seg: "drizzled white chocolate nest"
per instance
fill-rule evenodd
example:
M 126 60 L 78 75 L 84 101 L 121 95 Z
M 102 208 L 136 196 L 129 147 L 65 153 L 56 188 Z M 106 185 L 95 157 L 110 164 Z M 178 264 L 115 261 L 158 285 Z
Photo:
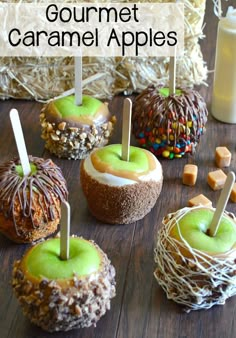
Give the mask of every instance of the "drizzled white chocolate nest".
M 156 279 L 165 292 L 168 298 L 184 306 L 184 310 L 189 313 L 191 310 L 208 309 L 215 305 L 223 305 L 229 297 L 236 295 L 236 253 L 235 246 L 230 250 L 221 254 L 213 254 L 194 249 L 182 237 L 180 242 L 171 235 L 171 231 L 176 224 L 186 213 L 199 207 L 193 208 L 184 208 L 168 215 L 163 220 L 163 224 L 158 233 L 155 251 L 155 261 L 157 265 L 154 274 Z M 227 213 L 234 221 L 235 217 L 231 214 Z

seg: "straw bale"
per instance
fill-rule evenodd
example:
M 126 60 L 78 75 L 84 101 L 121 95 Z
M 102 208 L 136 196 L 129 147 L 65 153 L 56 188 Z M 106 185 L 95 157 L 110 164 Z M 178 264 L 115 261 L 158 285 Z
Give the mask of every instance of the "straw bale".
M 168 72 L 169 62 L 168 58 L 158 57 L 151 57 L 147 58 L 137 57 L 109 57 L 105 58 L 101 57 L 83 57 L 83 93 L 96 97 L 107 99 L 118 93 L 123 92 L 127 94 L 134 92 L 140 92 L 151 83 L 158 84 L 166 84 L 168 81 Z M 74 71 L 73 58 L 56 58 L 42 57 L 32 58 L 0 57 L 0 99 L 15 98 L 45 100 L 59 95 L 63 92 L 73 87 L 74 83 Z M 185 6 L 185 48 L 184 55 L 178 58 L 177 63 L 177 85 L 190 87 L 205 83 L 207 75 L 207 67 L 204 61 L 198 40 L 204 38 L 202 29 L 205 11 L 206 0 L 181 0 Z M 172 0 L 158 0 L 153 2 L 176 2 Z M 37 1 L 24 1 L 27 2 L 46 2 L 41 0 Z M 56 2 L 70 2 L 65 0 L 59 0 Z M 69 1 L 72 2 L 83 2 L 81 1 Z M 101 0 L 97 2 L 107 2 Z

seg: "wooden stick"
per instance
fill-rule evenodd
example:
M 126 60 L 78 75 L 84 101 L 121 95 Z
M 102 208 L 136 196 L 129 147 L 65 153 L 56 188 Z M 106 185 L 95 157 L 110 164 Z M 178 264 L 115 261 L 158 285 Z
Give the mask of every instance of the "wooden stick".
M 29 161 L 27 152 L 23 133 L 21 123 L 19 117 L 18 111 L 15 109 L 11 109 L 10 114 L 11 125 L 12 125 L 14 135 L 18 152 L 24 176 L 26 176 L 30 174 L 31 173 L 31 169 Z
M 123 109 L 122 126 L 122 160 L 127 161 L 129 161 L 130 145 L 131 126 L 132 106 L 132 101 L 128 98 L 127 97 L 124 101 Z
M 63 201 L 61 205 L 61 221 L 60 240 L 60 258 L 63 260 L 68 260 L 69 258 L 69 248 L 70 228 L 70 206 L 68 202 L 64 201 Z
M 218 0 L 218 17 L 221 18 L 222 16 L 222 7 L 221 0 Z
M 77 56 L 74 58 L 74 62 L 75 80 L 75 103 L 78 107 L 78 105 L 82 105 L 82 55 L 81 56 Z
M 209 228 L 209 232 L 210 236 L 214 237 L 216 234 L 222 217 L 227 203 L 235 180 L 235 175 L 233 172 L 229 172 L 227 176 L 227 178 L 219 199 L 217 203 L 216 210 L 215 210 L 213 218 Z
M 92 75 L 87 78 L 83 80 L 82 81 L 82 88 L 88 84 L 92 83 L 92 82 L 102 78 L 106 76 L 105 72 L 102 73 L 93 75 Z M 48 102 L 52 100 L 56 100 L 67 96 L 72 95 L 75 93 L 75 88 L 71 88 L 71 89 L 64 91 L 61 95 L 57 96 L 52 99 L 48 99 L 46 102 Z M 41 101 L 43 102 L 45 103 L 45 101 Z
M 172 56 L 170 57 L 169 70 L 169 95 L 171 95 L 175 94 L 176 88 L 176 45 L 174 48 L 174 56 Z

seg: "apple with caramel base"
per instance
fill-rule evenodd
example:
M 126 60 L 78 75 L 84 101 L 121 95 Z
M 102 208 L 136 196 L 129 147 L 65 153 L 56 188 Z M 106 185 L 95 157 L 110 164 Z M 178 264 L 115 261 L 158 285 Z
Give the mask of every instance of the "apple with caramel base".
M 61 202 L 67 199 L 68 193 L 66 183 L 60 168 L 49 159 L 45 160 L 37 157 L 29 156 L 31 171 L 30 175 L 24 176 L 20 160 L 16 159 L 12 160 L 0 165 L 0 232 L 14 242 L 23 243 L 29 243 L 51 235 L 57 230 L 61 215 Z
M 149 151 L 135 147 L 130 146 L 130 157 L 129 161 L 122 160 L 121 154 L 122 148 L 120 144 L 113 144 L 100 149 L 94 150 L 89 157 L 84 160 L 81 165 L 80 175 L 82 188 L 87 200 L 89 209 L 96 218 L 104 222 L 114 224 L 128 224 L 136 221 L 144 217 L 154 206 L 161 192 L 163 177 L 161 164 Z
M 65 331 L 76 328 L 94 326 L 110 307 L 110 301 L 115 295 L 115 270 L 108 259 L 106 255 L 94 242 L 78 237 L 70 237 L 70 251 L 68 260 L 61 260 L 60 256 L 60 238 L 54 238 L 40 243 L 34 246 L 27 251 L 22 259 L 14 263 L 12 284 L 14 292 L 22 308 L 24 313 L 30 320 L 33 323 L 45 330 L 50 332 L 57 331 Z
M 217 232 L 215 237 L 210 237 L 208 231 L 215 210 L 214 208 L 198 207 L 180 209 L 176 212 L 168 215 L 164 218 L 162 226 L 158 233 L 155 251 L 155 261 L 157 265 L 154 275 L 160 285 L 166 293 L 167 297 L 184 306 L 185 311 L 188 312 L 192 310 L 207 309 L 215 305 L 220 305 L 224 304 L 227 298 L 236 295 L 236 287 L 235 283 L 236 273 L 236 268 L 235 264 L 236 256 L 236 220 L 233 215 L 225 212 L 222 218 Z
M 108 105 L 92 97 L 84 95 L 82 98 L 82 104 L 78 106 L 75 103 L 75 95 L 71 95 L 65 97 L 49 101 L 43 108 L 40 115 L 40 119 L 42 130 L 42 137 L 45 141 L 45 147 L 52 153 L 59 157 L 71 159 L 78 159 L 85 158 L 91 151 L 95 147 L 100 147 L 107 144 L 112 133 L 115 121 L 115 116 L 112 117 L 108 109 Z

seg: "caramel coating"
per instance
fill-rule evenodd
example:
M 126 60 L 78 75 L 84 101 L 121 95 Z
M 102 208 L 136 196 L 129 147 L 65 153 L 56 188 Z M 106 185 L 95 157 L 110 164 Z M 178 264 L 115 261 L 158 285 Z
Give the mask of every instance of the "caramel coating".
M 18 243 L 29 243 L 48 236 L 57 230 L 61 214 L 60 205 L 62 201 L 67 199 L 68 193 L 65 180 L 59 167 L 50 160 L 29 156 L 30 163 L 35 165 L 37 171 L 22 178 L 17 172 L 16 167 L 20 165 L 20 159 L 15 159 L 0 166 L 0 232 L 10 239 Z
M 36 279 L 29 278 L 28 274 L 22 266 L 20 260 L 15 261 L 13 270 L 12 285 L 15 294 L 22 308 L 25 315 L 30 321 L 44 330 L 49 332 L 66 331 L 77 328 L 88 327 L 92 325 L 96 326 L 96 322 L 104 315 L 106 311 L 110 309 L 110 300 L 116 295 L 115 282 L 115 270 L 104 252 L 93 242 L 102 258 L 102 262 L 101 267 L 98 272 L 82 277 L 75 275 L 72 278 L 64 280 L 49 280 L 44 278 Z

